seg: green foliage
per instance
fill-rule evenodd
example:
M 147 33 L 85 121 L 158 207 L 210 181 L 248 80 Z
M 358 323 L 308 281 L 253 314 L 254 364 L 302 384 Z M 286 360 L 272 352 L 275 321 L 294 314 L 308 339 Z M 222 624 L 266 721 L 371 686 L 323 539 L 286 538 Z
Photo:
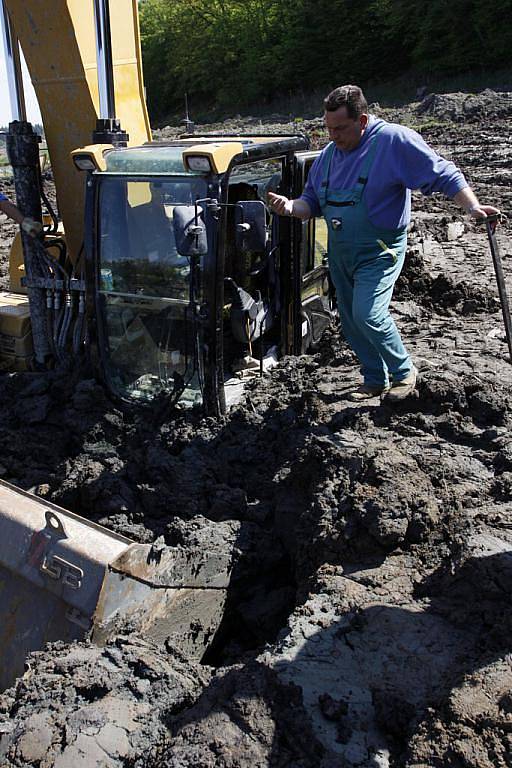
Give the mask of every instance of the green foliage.
M 485 68 L 502 68 L 512 62 L 512 0 L 493 0 L 492 4 L 477 0 L 316 0 L 139 0 L 144 67 L 150 113 L 155 121 L 171 113 L 183 112 L 184 94 L 188 92 L 192 115 L 197 117 L 209 110 L 240 111 L 256 103 L 264 107 L 278 96 L 351 82 L 363 85 L 379 83 L 411 70 L 427 80 L 430 74 L 447 75 Z

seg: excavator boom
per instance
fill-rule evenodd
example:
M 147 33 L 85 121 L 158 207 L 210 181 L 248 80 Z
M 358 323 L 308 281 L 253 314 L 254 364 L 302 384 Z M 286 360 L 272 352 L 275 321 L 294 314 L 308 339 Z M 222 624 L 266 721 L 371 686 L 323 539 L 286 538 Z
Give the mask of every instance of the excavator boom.
M 4 0 L 14 32 L 20 42 L 39 104 L 55 182 L 60 216 L 63 222 L 69 254 L 73 261 L 78 256 L 83 242 L 84 180 L 71 161 L 70 153 L 78 147 L 90 144 L 100 110 L 96 45 L 95 17 L 92 0 L 55 0 L 50 4 L 41 0 Z M 116 21 L 111 26 L 111 35 L 116 115 L 129 136 L 129 144 L 138 145 L 151 139 L 151 132 L 144 97 L 137 5 L 137 0 L 117 0 L 112 6 Z

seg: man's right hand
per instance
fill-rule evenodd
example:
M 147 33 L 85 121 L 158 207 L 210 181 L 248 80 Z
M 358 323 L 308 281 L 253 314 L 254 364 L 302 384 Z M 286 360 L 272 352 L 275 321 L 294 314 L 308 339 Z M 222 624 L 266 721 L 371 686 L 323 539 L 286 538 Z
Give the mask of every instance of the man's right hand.
M 293 216 L 293 201 L 284 196 L 269 192 L 268 197 L 270 205 L 273 211 L 282 216 Z

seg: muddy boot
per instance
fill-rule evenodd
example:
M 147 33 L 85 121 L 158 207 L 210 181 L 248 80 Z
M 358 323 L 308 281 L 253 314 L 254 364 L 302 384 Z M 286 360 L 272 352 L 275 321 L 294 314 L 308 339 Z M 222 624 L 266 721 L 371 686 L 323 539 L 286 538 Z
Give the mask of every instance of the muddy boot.
M 404 399 L 413 393 L 416 387 L 417 377 L 417 371 L 414 366 L 409 375 L 405 379 L 393 383 L 391 387 L 385 396 L 386 402 L 396 402 Z
M 354 402 L 358 402 L 367 400 L 384 395 L 389 391 L 389 385 L 373 386 L 365 384 L 362 384 L 355 390 L 348 395 L 348 399 Z

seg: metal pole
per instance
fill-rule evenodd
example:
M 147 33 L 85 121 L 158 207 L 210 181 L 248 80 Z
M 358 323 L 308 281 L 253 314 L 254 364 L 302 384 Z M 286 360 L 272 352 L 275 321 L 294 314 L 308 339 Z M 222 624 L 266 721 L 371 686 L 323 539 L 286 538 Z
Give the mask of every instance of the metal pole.
M 114 86 L 110 20 L 109 7 L 109 0 L 94 0 L 94 6 L 96 33 L 97 66 L 100 110 L 99 119 L 115 119 L 115 99 Z
M 115 97 L 112 50 L 109 5 L 109 0 L 94 0 L 94 6 L 96 37 L 97 63 L 99 102 L 99 115 L 93 137 L 93 143 L 110 143 L 116 146 L 126 146 L 129 138 L 128 134 L 122 130 L 120 122 L 115 115 Z
M 186 91 L 184 95 L 185 97 L 185 118 L 182 122 L 185 126 L 185 131 L 190 134 L 194 133 L 195 129 L 195 125 L 193 121 L 189 118 L 188 99 L 188 95 Z
M 500 215 L 491 215 L 485 220 L 490 247 L 493 260 L 501 306 L 510 358 L 509 362 L 512 362 L 512 323 L 509 303 L 502 263 L 496 236 L 496 225 Z
M 0 24 L 2 28 L 2 34 L 6 65 L 12 120 L 21 121 L 26 121 L 26 113 L 22 75 L 18 40 L 12 26 L 8 12 L 4 0 L 1 0 Z

